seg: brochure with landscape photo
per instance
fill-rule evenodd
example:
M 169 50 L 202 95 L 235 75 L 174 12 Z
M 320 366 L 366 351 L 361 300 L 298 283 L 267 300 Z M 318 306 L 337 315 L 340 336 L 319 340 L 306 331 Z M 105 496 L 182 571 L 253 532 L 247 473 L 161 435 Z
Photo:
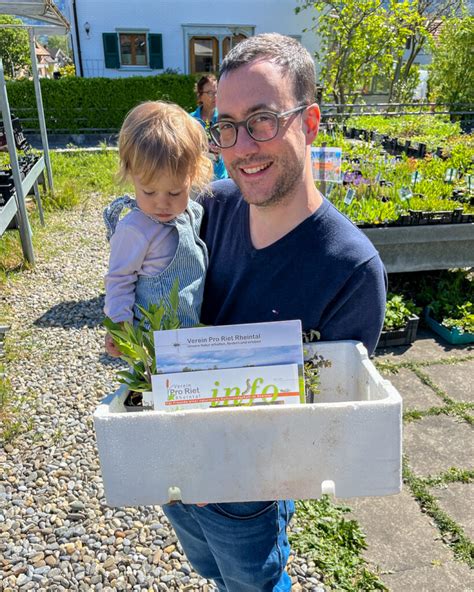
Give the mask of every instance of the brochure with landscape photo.
M 303 354 L 301 321 L 295 320 L 275 322 L 158 331 L 154 333 L 155 349 L 158 376 L 153 378 L 153 392 L 155 408 L 163 407 L 163 401 L 168 400 L 171 384 L 175 384 L 180 374 L 180 385 L 186 384 L 189 392 L 181 393 L 182 397 L 193 395 L 188 389 L 199 388 L 199 393 L 189 399 L 213 399 L 202 403 L 181 403 L 182 405 L 213 406 L 224 403 L 218 398 L 234 396 L 226 404 L 256 404 L 262 394 L 261 403 L 290 402 L 295 403 L 304 402 Z M 269 401 L 268 392 L 276 393 L 276 389 L 280 392 L 298 392 L 299 396 L 276 397 L 274 401 Z M 296 384 L 288 382 L 296 371 Z M 293 367 L 285 375 L 282 369 L 285 366 Z M 233 369 L 232 374 L 223 371 Z M 246 399 L 240 395 L 251 395 Z M 262 366 L 266 370 L 262 376 Z M 248 387 L 250 392 L 245 392 Z

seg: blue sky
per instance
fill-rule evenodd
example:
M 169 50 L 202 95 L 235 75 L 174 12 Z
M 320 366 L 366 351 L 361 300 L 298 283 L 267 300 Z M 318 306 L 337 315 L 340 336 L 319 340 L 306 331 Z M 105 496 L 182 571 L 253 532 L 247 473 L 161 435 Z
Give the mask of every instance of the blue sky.
M 157 366 L 160 371 L 165 373 L 180 372 L 186 367 L 195 370 L 213 369 L 216 365 L 219 368 L 230 368 L 243 367 L 249 365 L 259 366 L 295 363 L 300 362 L 301 348 L 297 346 L 292 347 L 286 346 L 279 346 L 277 347 L 257 348 L 253 349 L 249 348 L 233 349 L 229 351 L 224 350 L 212 352 L 206 351 L 198 352 L 191 356 L 187 355 L 180 358 L 174 353 L 167 355 L 163 355 L 157 354 Z

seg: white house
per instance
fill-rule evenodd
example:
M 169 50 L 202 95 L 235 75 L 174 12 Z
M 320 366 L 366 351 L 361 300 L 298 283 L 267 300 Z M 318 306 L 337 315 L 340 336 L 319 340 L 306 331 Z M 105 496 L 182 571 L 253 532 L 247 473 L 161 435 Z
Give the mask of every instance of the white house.
M 117 77 L 158 74 L 169 70 L 187 74 L 199 72 L 217 71 L 220 63 L 233 44 L 244 38 L 263 32 L 277 32 L 295 37 L 313 54 L 316 49 L 316 35 L 311 32 L 302 32 L 305 27 L 311 26 L 310 13 L 306 10 L 297 15 L 293 12 L 296 5 L 295 0 L 110 0 L 68 0 L 67 15 L 70 22 L 76 72 L 85 77 Z

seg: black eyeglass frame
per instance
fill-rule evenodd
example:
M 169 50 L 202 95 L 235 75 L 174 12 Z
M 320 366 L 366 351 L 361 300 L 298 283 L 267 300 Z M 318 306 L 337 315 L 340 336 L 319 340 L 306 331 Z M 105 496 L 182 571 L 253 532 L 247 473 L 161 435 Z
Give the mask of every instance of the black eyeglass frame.
M 273 140 L 278 134 L 280 127 L 280 120 L 291 115 L 302 111 L 308 107 L 308 105 L 301 105 L 285 112 L 278 113 L 271 111 L 263 111 L 254 113 L 244 120 L 238 122 L 234 122 L 226 119 L 219 121 L 211 126 L 209 129 L 210 134 L 213 140 L 219 148 L 224 149 L 233 147 L 237 142 L 239 126 L 245 126 L 247 132 L 254 141 L 261 142 L 265 142 Z M 263 115 L 267 115 L 265 114 L 275 116 L 277 123 L 275 133 L 272 137 L 264 139 L 258 139 L 254 137 L 248 126 L 249 121 L 256 116 Z M 235 130 L 235 135 L 234 142 L 227 146 L 222 146 L 220 142 L 213 133 L 223 123 L 227 123 L 232 125 Z

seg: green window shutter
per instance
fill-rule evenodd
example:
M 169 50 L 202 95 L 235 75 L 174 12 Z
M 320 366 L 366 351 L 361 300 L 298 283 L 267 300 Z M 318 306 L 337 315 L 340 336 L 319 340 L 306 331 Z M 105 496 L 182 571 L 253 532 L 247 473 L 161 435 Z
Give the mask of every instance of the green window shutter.
M 120 68 L 120 63 L 118 41 L 118 37 L 116 33 L 103 33 L 103 44 L 104 48 L 105 68 Z
M 155 69 L 163 69 L 163 61 L 162 38 L 162 34 L 148 34 L 148 42 L 149 56 L 150 68 Z

